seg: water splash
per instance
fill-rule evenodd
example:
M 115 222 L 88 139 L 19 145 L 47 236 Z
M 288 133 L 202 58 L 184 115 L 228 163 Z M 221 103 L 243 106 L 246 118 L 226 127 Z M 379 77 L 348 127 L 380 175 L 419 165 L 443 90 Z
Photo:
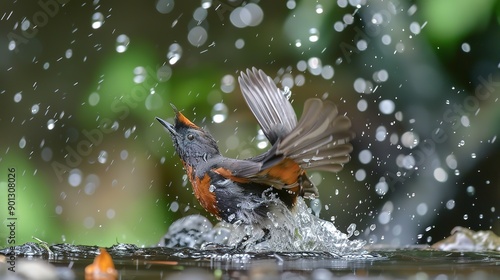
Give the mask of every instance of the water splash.
M 209 223 L 207 219 L 197 215 L 187 216 L 173 223 L 165 237 L 159 244 L 169 247 L 188 247 L 198 249 L 208 249 L 220 246 L 226 246 L 243 249 L 247 252 L 264 252 L 268 251 L 291 252 L 326 252 L 343 256 L 367 253 L 364 249 L 365 241 L 355 240 L 350 240 L 348 235 L 336 229 L 333 223 L 320 219 L 310 212 L 303 199 L 299 198 L 294 209 L 290 211 L 285 207 L 280 207 L 280 212 L 268 212 L 269 222 L 264 228 L 256 225 L 246 225 L 238 221 L 232 224 L 221 222 L 214 226 Z M 265 197 L 272 203 L 283 205 L 279 198 Z

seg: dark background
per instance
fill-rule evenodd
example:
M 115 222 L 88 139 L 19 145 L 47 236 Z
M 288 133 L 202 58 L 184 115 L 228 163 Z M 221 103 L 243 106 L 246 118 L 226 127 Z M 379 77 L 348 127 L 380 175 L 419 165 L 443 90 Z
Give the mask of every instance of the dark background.
M 63 242 L 106 246 L 120 241 L 148 246 L 156 243 L 175 219 L 193 213 L 207 215 L 194 198 L 170 139 L 153 117 L 173 118 L 169 103 L 173 103 L 198 124 L 206 126 L 215 137 L 225 155 L 247 157 L 260 153 L 257 124 L 241 97 L 236 80 L 239 72 L 253 66 L 262 69 L 282 87 L 281 81 L 293 78 L 292 99 L 299 116 L 305 99 L 316 96 L 333 100 L 352 120 L 357 136 L 351 162 L 339 174 L 309 173 L 319 185 L 323 207 L 321 218 L 333 221 L 344 233 L 350 224 L 355 224 L 357 238 L 399 246 L 418 243 L 433 243 L 447 236 L 454 225 L 500 232 L 499 143 L 500 52 L 499 3 L 493 0 L 473 1 L 283 1 L 68 1 L 5 1 L 0 9 L 0 193 L 0 217 L 7 226 L 7 168 L 16 168 L 16 190 L 17 244 L 32 241 L 31 235 L 53 244 Z M 254 16 L 249 26 L 239 28 L 232 20 L 240 14 Z M 213 122 L 217 104 L 221 102 L 227 107 L 223 123 Z M 179 60 L 174 64 L 167 53 L 174 42 L 182 48 Z M 201 41 L 188 41 L 188 34 L 193 28 L 206 32 Z M 117 39 L 124 33 L 130 41 L 124 52 L 117 52 Z M 101 12 L 104 20 L 102 26 L 94 29 L 92 17 Z M 0 230 L 0 246 L 6 245 L 7 231 Z M 310 37 L 312 27 L 319 32 L 317 41 Z M 319 61 L 322 66 L 317 73 L 313 61 Z M 328 76 L 329 66 L 334 68 L 334 77 Z M 304 70 L 301 66 L 309 61 L 312 67 Z M 395 104 L 384 114 L 385 104 Z M 244 46 L 236 47 L 237 40 L 243 40 Z

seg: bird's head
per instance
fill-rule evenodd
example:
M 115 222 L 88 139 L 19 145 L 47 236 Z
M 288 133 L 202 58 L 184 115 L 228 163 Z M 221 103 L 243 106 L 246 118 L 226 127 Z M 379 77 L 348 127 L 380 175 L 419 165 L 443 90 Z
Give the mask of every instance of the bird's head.
M 166 129 L 170 133 L 176 150 L 182 160 L 187 164 L 192 166 L 201 161 L 206 161 L 212 157 L 220 154 L 216 141 L 206 130 L 196 125 L 183 115 L 172 103 L 171 105 L 176 115 L 174 124 L 171 124 L 160 118 L 156 118 Z

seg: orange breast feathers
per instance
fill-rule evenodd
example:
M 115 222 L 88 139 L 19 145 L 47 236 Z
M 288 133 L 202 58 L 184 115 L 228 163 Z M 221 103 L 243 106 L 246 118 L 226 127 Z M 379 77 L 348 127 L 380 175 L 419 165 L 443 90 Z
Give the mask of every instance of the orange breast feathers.
M 191 166 L 188 165 L 183 162 L 186 171 L 189 179 L 192 185 L 193 191 L 195 196 L 200 203 L 203 208 L 215 216 L 219 217 L 219 211 L 217 207 L 217 202 L 215 194 L 213 191 L 210 191 L 210 177 L 206 174 L 203 178 L 199 178 L 195 176 L 194 172 Z

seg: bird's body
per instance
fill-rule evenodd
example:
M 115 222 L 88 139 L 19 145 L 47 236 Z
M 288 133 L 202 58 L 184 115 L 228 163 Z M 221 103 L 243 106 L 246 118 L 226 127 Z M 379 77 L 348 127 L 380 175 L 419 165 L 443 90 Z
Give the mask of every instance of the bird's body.
M 247 103 L 257 119 L 264 133 L 272 145 L 269 151 L 255 157 L 243 160 L 227 158 L 221 155 L 215 140 L 208 132 L 197 126 L 174 108 L 176 114 L 175 125 L 156 118 L 171 134 L 176 150 L 180 157 L 193 188 L 193 192 L 203 208 L 218 218 L 231 223 L 240 222 L 246 224 L 266 224 L 270 213 L 274 213 L 280 207 L 293 208 L 298 196 L 309 197 L 318 196 L 318 190 L 308 178 L 305 169 L 326 170 L 336 172 L 342 169 L 344 164 L 349 161 L 352 146 L 349 142 L 355 135 L 350 131 L 351 123 L 347 117 L 339 115 L 334 103 L 314 98 L 308 99 L 305 103 L 302 118 L 297 122 L 295 113 L 290 103 L 269 77 L 262 71 L 254 68 L 241 73 L 239 80 L 241 89 Z M 272 197 L 279 199 L 280 203 L 275 203 Z

